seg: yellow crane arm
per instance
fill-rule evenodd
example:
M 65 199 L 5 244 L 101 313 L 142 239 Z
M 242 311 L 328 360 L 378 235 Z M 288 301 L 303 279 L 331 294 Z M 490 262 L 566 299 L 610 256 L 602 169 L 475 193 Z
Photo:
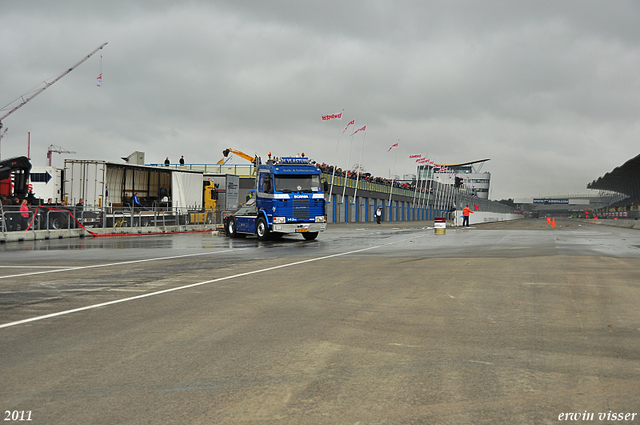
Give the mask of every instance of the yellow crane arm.
M 229 148 L 223 151 L 223 153 L 224 157 L 228 157 L 229 153 L 233 153 L 253 163 L 255 162 L 255 157 L 253 157 L 243 152 Z M 220 161 L 217 163 L 220 164 Z

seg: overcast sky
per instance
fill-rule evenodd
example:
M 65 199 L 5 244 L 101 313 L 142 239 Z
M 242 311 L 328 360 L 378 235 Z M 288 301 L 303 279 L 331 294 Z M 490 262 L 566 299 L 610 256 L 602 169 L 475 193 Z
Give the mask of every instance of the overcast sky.
M 186 1 L 0 1 L 0 106 L 6 105 L 68 69 L 106 41 L 106 47 L 3 121 L 8 131 L 1 143 L 2 158 L 27 154 L 27 133 L 31 133 L 31 155 L 34 166 L 46 166 L 46 150 L 53 143 L 77 154 L 54 155 L 54 165 L 62 166 L 64 157 L 122 162 L 120 158 L 138 150 L 146 153 L 146 163 L 162 163 L 167 155 L 174 163 L 184 154 L 187 163 L 216 163 L 225 148 L 236 148 L 249 154 L 286 156 L 303 153 L 315 160 L 348 168 L 359 162 L 363 142 L 362 167 L 376 176 L 400 175 L 415 173 L 416 165 L 409 155 L 422 154 L 442 164 L 490 158 L 481 170 L 492 173 L 490 199 L 588 192 L 585 185 L 640 153 L 640 1 L 335 1 L 309 2 L 297 0 L 267 1 L 218 0 Z M 351 138 L 337 136 L 351 118 L 368 130 L 353 137 L 352 159 L 348 162 Z M 320 116 L 345 109 L 343 121 L 322 122 Z M 99 89 L 95 80 L 102 71 L 103 85 Z M 397 141 L 400 147 L 397 151 L 386 152 Z

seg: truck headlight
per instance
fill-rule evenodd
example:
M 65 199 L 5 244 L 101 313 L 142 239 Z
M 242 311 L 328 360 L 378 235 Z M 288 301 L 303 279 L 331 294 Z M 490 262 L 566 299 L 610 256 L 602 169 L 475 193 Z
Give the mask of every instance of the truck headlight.
M 279 224 L 286 223 L 286 217 L 274 217 L 273 219 L 273 223 L 275 224 Z
M 318 223 L 325 223 L 326 221 L 326 216 L 316 216 L 315 218 L 315 222 Z

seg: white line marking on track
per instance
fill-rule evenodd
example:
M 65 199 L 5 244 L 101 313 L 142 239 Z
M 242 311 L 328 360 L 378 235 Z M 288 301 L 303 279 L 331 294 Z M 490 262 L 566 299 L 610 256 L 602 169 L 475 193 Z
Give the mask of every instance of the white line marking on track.
M 224 253 L 232 252 L 230 250 L 223 250 L 219 251 L 215 251 L 200 253 L 188 254 L 164 257 L 146 259 L 125 261 L 121 262 L 101 264 L 86 266 L 69 267 L 43 271 L 19 274 L 4 276 L 0 276 L 0 279 L 14 278 L 42 274 L 70 271 L 80 270 L 105 267 L 139 263 L 145 262 L 166 260 L 190 257 Z M 250 248 L 236 248 L 239 250 L 245 250 Z
M 366 251 L 398 243 L 408 239 L 403 240 L 346 252 L 300 261 L 242 273 L 234 275 L 196 283 L 154 292 L 112 301 L 87 306 L 44 315 L 7 323 L 0 325 L 0 329 L 66 315 L 107 306 L 136 300 L 192 288 L 204 285 L 256 274 L 280 269 L 312 262 L 320 261 L 332 258 Z M 113 263 L 115 265 L 157 260 L 158 259 L 150 259 L 148 260 L 137 260 L 129 262 Z M 192 256 L 196 254 L 164 258 L 179 258 Z M 81 267 L 84 268 L 91 268 L 94 266 Z M 95 267 L 107 266 L 105 265 L 100 265 Z M 205 255 L 209 253 L 204 253 L 200 255 Z M 247 248 L 237 248 L 240 249 L 249 249 Z
M 44 266 L 30 265 L 27 267 L 31 268 L 50 269 L 58 269 L 61 267 L 59 266 Z M 0 268 L 13 268 L 22 269 L 26 267 L 23 265 L 17 265 L 9 266 L 1 265 Z

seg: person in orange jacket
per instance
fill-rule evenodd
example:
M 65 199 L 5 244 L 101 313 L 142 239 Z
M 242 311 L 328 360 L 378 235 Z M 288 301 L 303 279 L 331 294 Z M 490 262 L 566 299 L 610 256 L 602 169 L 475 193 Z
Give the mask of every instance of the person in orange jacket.
M 470 213 L 474 213 L 475 212 L 471 210 L 467 204 L 466 206 L 463 210 L 463 221 L 462 226 L 470 227 L 469 226 L 469 215 Z

